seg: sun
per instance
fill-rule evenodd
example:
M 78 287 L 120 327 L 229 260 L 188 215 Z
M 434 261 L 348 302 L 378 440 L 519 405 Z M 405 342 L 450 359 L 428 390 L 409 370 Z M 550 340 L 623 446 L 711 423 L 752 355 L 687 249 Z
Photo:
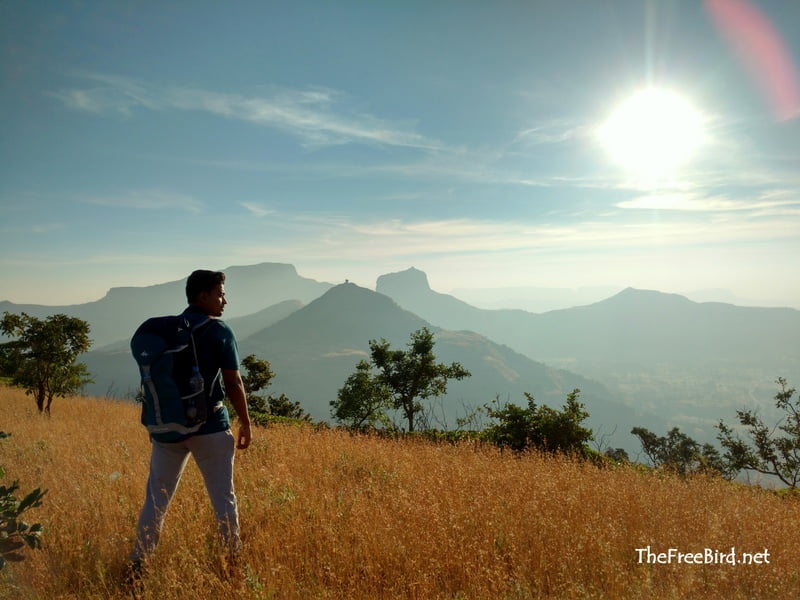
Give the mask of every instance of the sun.
M 704 114 L 685 96 L 669 89 L 652 87 L 638 91 L 617 106 L 596 131 L 598 139 L 612 161 L 635 176 L 650 179 L 657 179 L 673 176 L 693 159 L 706 140 L 705 121 Z

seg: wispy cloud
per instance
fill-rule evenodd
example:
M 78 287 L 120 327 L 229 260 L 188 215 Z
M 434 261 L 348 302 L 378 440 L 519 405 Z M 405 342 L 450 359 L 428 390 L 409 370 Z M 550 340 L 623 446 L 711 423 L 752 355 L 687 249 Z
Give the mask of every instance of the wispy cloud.
M 162 107 L 156 94 L 146 86 L 132 79 L 107 75 L 83 74 L 79 77 L 88 83 L 87 87 L 63 89 L 51 91 L 50 95 L 58 99 L 71 109 L 95 113 L 117 113 L 130 116 L 134 108 L 141 107 L 159 111 Z
M 766 240 L 793 240 L 797 236 L 792 221 L 776 216 L 753 219 L 749 212 L 736 212 L 716 221 L 701 213 L 678 213 L 671 219 L 654 219 L 649 215 L 640 218 L 638 212 L 631 211 L 628 218 L 583 218 L 566 222 L 534 223 L 469 219 L 423 220 L 380 219 L 358 220 L 342 216 L 328 215 L 276 219 L 272 224 L 274 237 L 269 244 L 248 245 L 239 248 L 245 255 L 254 257 L 275 254 L 287 254 L 299 261 L 320 261 L 334 256 L 339 260 L 363 260 L 364 255 L 375 261 L 388 260 L 414 262 L 415 257 L 477 256 L 555 255 L 568 248 L 572 253 L 590 256 L 605 252 L 621 252 L 636 255 L 641 252 L 662 249 L 729 247 L 733 245 Z M 301 230 L 304 236 L 281 235 L 280 231 Z
M 637 209 L 703 212 L 754 212 L 760 215 L 773 214 L 785 214 L 787 211 L 795 215 L 800 209 L 800 197 L 793 192 L 785 190 L 771 190 L 746 199 L 734 199 L 723 196 L 705 196 L 694 193 L 682 193 L 674 192 L 643 195 L 632 199 L 615 203 L 616 207 L 626 209 Z
M 252 202 L 241 202 L 240 205 L 244 208 L 251 214 L 254 216 L 261 218 L 274 214 L 275 212 L 274 210 Z
M 564 119 L 555 119 L 548 121 L 538 123 L 517 133 L 513 141 L 515 144 L 530 145 L 555 144 L 565 142 L 576 139 L 582 139 L 590 137 L 592 133 L 592 128 L 588 125 Z
M 35 223 L 31 228 L 31 232 L 39 234 L 44 234 L 64 228 L 64 223 Z
M 130 115 L 137 109 L 160 111 L 173 110 L 200 111 L 220 117 L 241 120 L 281 130 L 298 138 L 305 146 L 324 146 L 355 142 L 433 150 L 442 149 L 442 144 L 399 124 L 367 114 L 347 111 L 344 107 L 343 94 L 326 88 L 302 89 L 273 89 L 270 93 L 245 95 L 179 86 L 158 85 L 125 77 L 96 74 L 81 74 L 79 78 L 90 84 L 84 87 L 57 90 L 51 94 L 72 109 L 97 113 L 114 113 Z
M 576 118 L 542 119 L 517 132 L 503 147 L 468 149 L 447 144 L 416 131 L 412 124 L 388 120 L 350 108 L 351 99 L 341 92 L 327 88 L 290 89 L 274 87 L 253 89 L 248 95 L 185 86 L 165 85 L 109 74 L 83 73 L 76 77 L 83 85 L 55 91 L 51 94 L 72 109 L 86 112 L 132 116 L 139 111 L 171 111 L 198 112 L 224 119 L 242 121 L 283 132 L 295 138 L 303 147 L 314 148 L 352 143 L 427 150 L 412 157 L 403 154 L 402 162 L 332 163 L 268 164 L 252 159 L 194 160 L 186 157 L 172 158 L 219 168 L 246 171 L 280 172 L 282 177 L 376 177 L 393 176 L 467 183 L 636 191 L 642 192 L 642 197 L 619 204 L 618 208 L 666 208 L 668 203 L 673 210 L 731 210 L 726 198 L 697 202 L 666 200 L 664 193 L 654 196 L 645 192 L 653 187 L 595 163 L 571 170 L 565 165 L 560 172 L 532 172 L 529 152 L 540 152 L 542 146 L 551 146 L 566 151 L 573 147 L 584 152 L 593 139 L 593 124 Z M 726 124 L 715 129 L 716 146 L 706 154 L 710 157 L 686 176 L 696 187 L 721 189 L 734 185 L 796 185 L 796 174 L 736 163 L 737 153 L 729 151 L 736 137 L 734 125 Z
M 62 229 L 66 226 L 62 223 L 47 223 L 37 222 L 29 225 L 7 226 L 0 228 L 0 233 L 5 234 L 20 234 L 24 235 L 29 234 L 45 234 Z
M 194 197 L 183 193 L 153 189 L 147 190 L 135 190 L 112 195 L 103 195 L 91 196 L 81 199 L 86 203 L 98 206 L 144 210 L 181 210 L 196 214 L 203 212 L 204 204 Z

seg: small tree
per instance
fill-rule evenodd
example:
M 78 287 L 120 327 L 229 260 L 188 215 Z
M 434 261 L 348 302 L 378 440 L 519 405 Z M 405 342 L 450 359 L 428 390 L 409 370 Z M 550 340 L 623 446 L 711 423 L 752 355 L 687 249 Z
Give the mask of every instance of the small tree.
M 629 463 L 630 459 L 628 454 L 626 450 L 618 447 L 619 448 L 607 448 L 603 454 L 606 457 L 612 460 L 617 463 Z
M 311 415 L 305 412 L 299 401 L 292 401 L 283 393 L 277 397 L 271 395 L 267 398 L 269 409 L 269 414 L 273 416 L 284 417 L 306 421 L 311 421 Z
M 244 385 L 245 393 L 249 410 L 256 412 L 269 412 L 268 399 L 255 393 L 268 387 L 275 375 L 271 368 L 270 363 L 251 354 L 242 359 L 241 364 L 244 369 L 242 380 Z
M 674 427 L 664 436 L 658 436 L 644 427 L 634 427 L 630 433 L 639 438 L 643 451 L 655 468 L 663 468 L 681 475 L 701 472 L 721 474 L 729 479 L 732 475 L 730 467 L 711 444 L 701 444 L 680 431 L 679 427 Z
M 488 416 L 499 420 L 499 423 L 489 427 L 484 433 L 484 438 L 501 447 L 506 447 L 518 452 L 533 448 L 548 452 L 570 452 L 585 455 L 588 450 L 587 444 L 592 437 L 592 431 L 580 424 L 590 415 L 579 400 L 580 389 L 575 389 L 569 394 L 565 403 L 560 411 L 544 405 L 537 405 L 532 394 L 525 393 L 527 400 L 527 409 L 511 403 L 500 407 L 487 405 Z
M 330 402 L 332 415 L 336 420 L 344 423 L 350 427 L 357 428 L 389 423 L 385 411 L 391 404 L 392 397 L 389 389 L 383 381 L 371 373 L 371 366 L 367 361 L 363 360 L 358 363 L 356 372 L 350 375 L 342 388 L 338 391 L 337 399 Z
M 308 421 L 311 417 L 304 411 L 299 402 L 292 402 L 285 394 L 275 397 L 271 395 L 264 397 L 256 393 L 268 387 L 275 375 L 269 362 L 251 354 L 242 359 L 241 363 L 245 371 L 242 377 L 249 410 L 257 421 L 266 419 L 266 415 L 279 416 L 300 419 Z
M 446 393 L 448 381 L 452 379 L 460 380 L 472 374 L 455 361 L 449 365 L 435 362 L 433 335 L 426 327 L 411 334 L 411 339 L 407 351 L 390 349 L 389 343 L 384 338 L 379 342 L 373 340 L 369 341 L 372 364 L 379 370 L 378 381 L 389 390 L 391 397 L 391 406 L 395 409 L 400 410 L 407 421 L 409 431 L 414 431 L 416 417 L 423 409 L 420 400 L 442 395 Z
M 18 339 L 4 344 L 4 364 L 12 361 L 15 366 L 11 373 L 12 384 L 25 388 L 26 394 L 34 396 L 39 411 L 49 414 L 52 399 L 76 393 L 84 384 L 92 382 L 85 364 L 75 362 L 78 355 L 88 350 L 91 344 L 89 337 L 89 324 L 79 319 L 62 314 L 52 315 L 43 320 L 22 313 L 18 315 L 5 312 L 0 327 L 2 333 Z
M 775 406 L 785 414 L 774 426 L 769 426 L 752 410 L 737 410 L 737 417 L 742 427 L 746 428 L 750 441 L 744 441 L 729 427 L 721 421 L 717 426 L 719 431 L 718 438 L 725 451 L 725 457 L 735 470 L 749 470 L 778 477 L 782 482 L 791 488 L 797 488 L 800 481 L 800 398 L 792 402 L 796 389 L 787 387 L 787 381 L 783 378 L 778 378 L 776 382 L 781 388 L 775 397 Z

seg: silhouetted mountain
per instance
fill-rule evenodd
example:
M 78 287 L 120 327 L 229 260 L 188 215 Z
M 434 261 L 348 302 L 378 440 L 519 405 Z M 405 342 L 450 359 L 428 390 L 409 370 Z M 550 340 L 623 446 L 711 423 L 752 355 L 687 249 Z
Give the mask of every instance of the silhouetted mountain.
M 86 320 L 90 325 L 94 349 L 124 339 L 129 339 L 136 327 L 147 318 L 153 316 L 180 313 L 186 306 L 185 279 L 146 287 L 123 287 L 113 288 L 100 300 L 79 305 L 53 306 L 16 304 L 5 301 L 0 302 L 0 314 L 5 311 L 16 313 L 25 312 L 40 319 L 58 312 Z M 323 293 L 332 285 L 300 277 L 292 265 L 273 263 L 264 263 L 251 266 L 235 266 L 224 269 L 226 276 L 226 291 L 229 302 L 224 313 L 227 319 L 248 315 L 287 300 L 296 300 L 306 304 Z
M 243 339 L 271 325 L 280 321 L 304 306 L 304 304 L 298 300 L 287 300 L 247 316 L 225 319 L 225 322 L 232 328 L 238 339 Z
M 368 357 L 370 339 L 386 339 L 394 344 L 406 344 L 410 333 L 427 325 L 422 319 L 402 309 L 392 299 L 349 283 L 332 288 L 322 296 L 279 322 L 239 341 L 239 346 L 243 355 L 254 354 L 269 361 L 277 375 L 269 391 L 277 394 L 285 393 L 317 418 L 329 419 L 329 403 L 360 360 Z
M 368 357 L 368 340 L 385 338 L 395 347 L 405 347 L 411 333 L 427 325 L 436 335 L 436 356 L 444 362 L 458 361 L 474 373 L 472 378 L 452 384 L 446 406 L 481 406 L 499 394 L 503 400 L 523 403 L 522 392 L 531 392 L 538 401 L 559 407 L 570 390 L 581 388 L 595 428 L 601 422 L 606 433 L 615 422 L 621 435 L 628 436 L 631 426 L 653 423 L 634 414 L 656 413 L 698 439 L 714 439 L 713 425 L 721 418 L 734 419 L 734 410 L 746 405 L 769 410 L 775 393 L 774 378 L 784 376 L 795 386 L 800 366 L 800 310 L 745 307 L 719 303 L 696 303 L 682 296 L 630 288 L 594 304 L 537 314 L 519 310 L 483 310 L 431 289 L 426 274 L 416 269 L 380 276 L 375 293 L 351 284 L 335 286 L 300 277 L 292 265 L 268 264 L 228 268 L 226 286 L 230 300 L 224 317 L 237 333 L 242 356 L 252 352 L 272 363 L 277 376 L 270 393 L 286 393 L 318 418 L 329 419 L 329 404 L 360 359 Z M 147 317 L 180 312 L 185 306 L 183 280 L 145 287 L 113 288 L 101 301 L 65 307 L 0 304 L 0 309 L 43 317 L 60 311 L 89 321 L 96 349 L 83 357 L 97 382 L 87 390 L 94 394 L 126 395 L 137 387 L 137 372 L 127 346 L 131 333 Z M 628 407 L 622 411 L 610 401 L 623 401 Z
M 287 352 L 296 347 L 304 355 L 312 349 L 323 354 L 332 350 L 339 350 L 348 346 L 366 348 L 369 338 L 384 338 L 392 342 L 406 341 L 410 332 L 426 326 L 427 322 L 408 311 L 402 309 L 390 298 L 350 283 L 346 283 L 331 288 L 320 297 L 276 324 L 247 338 L 246 344 L 272 343 L 278 339 L 287 344 Z
M 459 362 L 473 374 L 470 378 L 450 384 L 448 395 L 442 402 L 445 416 L 452 427 L 457 416 L 464 416 L 465 407 L 477 408 L 499 396 L 501 400 L 524 404 L 524 392 L 531 392 L 538 402 L 560 407 L 570 390 L 580 388 L 595 427 L 602 425 L 607 433 L 617 422 L 628 431 L 635 422 L 630 410 L 612 402 L 609 393 L 602 385 L 571 372 L 550 368 L 470 331 L 446 331 L 431 325 L 414 314 L 403 309 L 387 296 L 350 284 L 333 287 L 321 297 L 278 323 L 241 341 L 239 346 L 245 354 L 253 353 L 270 361 L 277 376 L 269 391 L 276 394 L 284 393 L 301 404 L 317 418 L 329 418 L 329 404 L 360 360 L 369 358 L 369 340 L 387 339 L 396 348 L 405 348 L 412 332 L 426 326 L 435 333 L 434 353 L 440 362 Z
M 400 305 L 436 325 L 450 329 L 470 329 L 547 365 L 566 368 L 605 383 L 619 399 L 635 407 L 651 410 L 682 425 L 689 434 L 714 436 L 710 426 L 720 418 L 733 418 L 733 408 L 755 403 L 768 409 L 775 391 L 773 383 L 776 376 L 796 377 L 800 364 L 800 311 L 788 308 L 742 307 L 719 303 L 695 303 L 679 295 L 629 288 L 605 300 L 589 305 L 537 314 L 516 310 L 483 310 L 471 306 L 451 296 L 432 291 L 423 272 L 411 269 L 403 272 L 384 275 L 378 279 L 377 290 L 394 298 Z
M 333 287 L 320 297 L 277 322 L 249 336 L 239 336 L 240 355 L 254 354 L 270 362 L 277 376 L 267 392 L 274 394 L 284 393 L 318 419 L 330 420 L 330 403 L 360 360 L 369 358 L 369 340 L 387 339 L 394 348 L 405 348 L 412 332 L 427 326 L 435 335 L 434 353 L 440 362 L 459 362 L 473 374 L 461 382 L 451 382 L 448 395 L 436 405 L 436 416 L 450 426 L 455 426 L 455 419 L 499 396 L 501 400 L 525 405 L 524 392 L 531 392 L 538 402 L 559 408 L 573 388 L 580 388 L 590 414 L 590 426 L 607 434 L 617 424 L 621 438 L 635 425 L 655 423 L 651 419 L 635 415 L 630 409 L 612 402 L 609 392 L 600 384 L 573 373 L 547 367 L 473 332 L 442 330 L 399 306 L 389 297 L 348 283 Z M 97 383 L 89 389 L 90 393 L 120 395 L 132 392 L 138 386 L 138 372 L 127 345 L 119 343 L 84 356 Z M 621 439 L 616 445 L 631 443 L 630 439 Z
M 49 305 L 17 304 L 6 301 L 0 302 L 0 312 L 25 313 L 39 318 L 43 318 L 58 313 L 81 319 L 89 323 L 92 347 L 97 348 L 130 336 L 137 325 L 156 312 L 163 314 L 175 313 L 181 311 L 181 298 L 185 298 L 181 282 L 171 282 L 145 287 L 122 287 L 110 289 L 102 299 L 82 304 L 70 305 Z
M 699 361 L 773 362 L 777 365 L 788 360 L 800 361 L 800 311 L 787 308 L 740 307 L 721 303 L 695 303 L 680 295 L 628 288 L 608 299 L 590 305 L 537 314 L 516 310 L 486 310 L 473 307 L 451 296 L 431 290 L 425 274 L 412 268 L 406 271 L 378 277 L 376 290 L 393 298 L 402 306 L 435 324 L 450 329 L 469 328 L 538 360 L 567 359 L 592 362 L 600 359 L 643 364 L 666 361 L 682 364 L 693 364 Z
M 329 283 L 319 282 L 312 279 L 299 276 L 294 266 L 290 264 L 264 263 L 258 265 L 229 267 L 226 271 L 226 290 L 229 303 L 225 310 L 226 319 L 248 315 L 275 305 L 285 300 L 297 300 L 306 304 L 317 298 L 333 286 Z
M 138 384 L 138 371 L 131 355 L 129 337 L 93 350 L 81 356 L 79 360 L 85 363 L 96 382 L 85 387 L 86 394 L 101 396 L 134 397 Z M 277 304 L 254 314 L 224 321 L 235 331 L 238 340 L 281 320 L 302 306 L 299 301 L 291 300 Z
M 476 307 L 486 309 L 520 309 L 535 313 L 540 313 L 592 304 L 608 298 L 620 292 L 623 286 L 581 286 L 574 288 L 564 288 L 521 286 L 503 287 L 465 287 L 453 289 L 450 294 Z M 697 303 L 713 302 L 755 307 L 784 307 L 800 309 L 800 301 L 780 300 L 768 297 L 758 300 L 751 297 L 742 297 L 727 289 L 718 288 L 683 290 L 679 294 Z M 770 290 L 750 290 L 753 295 L 769 294 Z M 481 281 L 477 280 L 472 284 L 480 286 Z
M 376 291 L 392 298 L 405 308 L 442 327 L 453 329 L 468 329 L 479 331 L 472 322 L 476 319 L 481 320 L 489 313 L 495 316 L 502 316 L 506 314 L 517 316 L 528 314 L 520 310 L 507 310 L 489 311 L 472 306 L 450 295 L 435 292 L 431 289 L 425 273 L 413 267 L 404 271 L 380 276 L 377 280 Z
M 405 271 L 379 276 L 375 290 L 396 300 L 400 305 L 436 325 L 451 330 L 467 329 L 482 334 L 499 343 L 508 345 L 525 355 L 528 346 L 529 331 L 537 321 L 538 315 L 521 310 L 507 309 L 494 310 L 480 309 L 470 305 L 450 295 L 435 292 L 430 288 L 426 274 L 414 268 Z
M 529 312 L 538 313 L 590 304 L 607 298 L 619 292 L 622 287 L 606 286 L 600 286 L 569 288 L 562 288 L 522 286 L 486 288 L 480 287 L 458 288 L 451 290 L 451 295 L 476 307 L 486 309 L 521 309 Z M 713 300 L 719 300 L 723 292 L 719 291 L 715 296 Z M 474 285 L 480 285 L 481 281 L 474 281 Z
M 719 303 L 695 303 L 679 295 L 629 288 L 608 299 L 588 306 L 544 313 L 541 317 L 526 350 L 536 357 L 574 357 L 586 361 L 601 356 L 628 363 L 668 362 L 677 365 L 693 365 L 699 362 L 753 364 L 800 365 L 800 346 L 796 342 L 800 334 L 800 311 L 786 308 L 741 307 Z

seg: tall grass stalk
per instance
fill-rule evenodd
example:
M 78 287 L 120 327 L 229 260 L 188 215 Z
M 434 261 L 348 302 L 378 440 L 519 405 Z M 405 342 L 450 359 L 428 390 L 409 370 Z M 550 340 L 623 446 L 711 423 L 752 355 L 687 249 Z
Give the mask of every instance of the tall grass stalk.
M 629 598 L 789 598 L 800 590 L 800 507 L 794 499 L 706 477 L 687 480 L 625 468 L 600 468 L 568 458 L 532 454 L 517 458 L 492 448 L 350 435 L 342 431 L 278 425 L 259 431 L 251 449 L 237 454 L 236 479 L 245 549 L 242 571 L 231 575 L 221 566 L 211 511 L 198 470 L 191 461 L 168 514 L 162 541 L 146 574 L 141 598 L 420 599 Z M 149 445 L 134 405 L 81 397 L 59 400 L 50 419 L 36 414 L 34 402 L 18 390 L 0 386 L 0 428 L 14 435 L 0 446 L 0 465 L 26 489 L 41 486 L 50 490 L 42 506 L 30 517 L 44 524 L 43 547 L 0 573 L 0 598 L 130 598 L 123 576 L 147 476 Z M 769 564 L 639 564 L 636 549 L 649 546 L 655 553 L 675 548 L 682 552 L 724 551 L 769 552 Z

